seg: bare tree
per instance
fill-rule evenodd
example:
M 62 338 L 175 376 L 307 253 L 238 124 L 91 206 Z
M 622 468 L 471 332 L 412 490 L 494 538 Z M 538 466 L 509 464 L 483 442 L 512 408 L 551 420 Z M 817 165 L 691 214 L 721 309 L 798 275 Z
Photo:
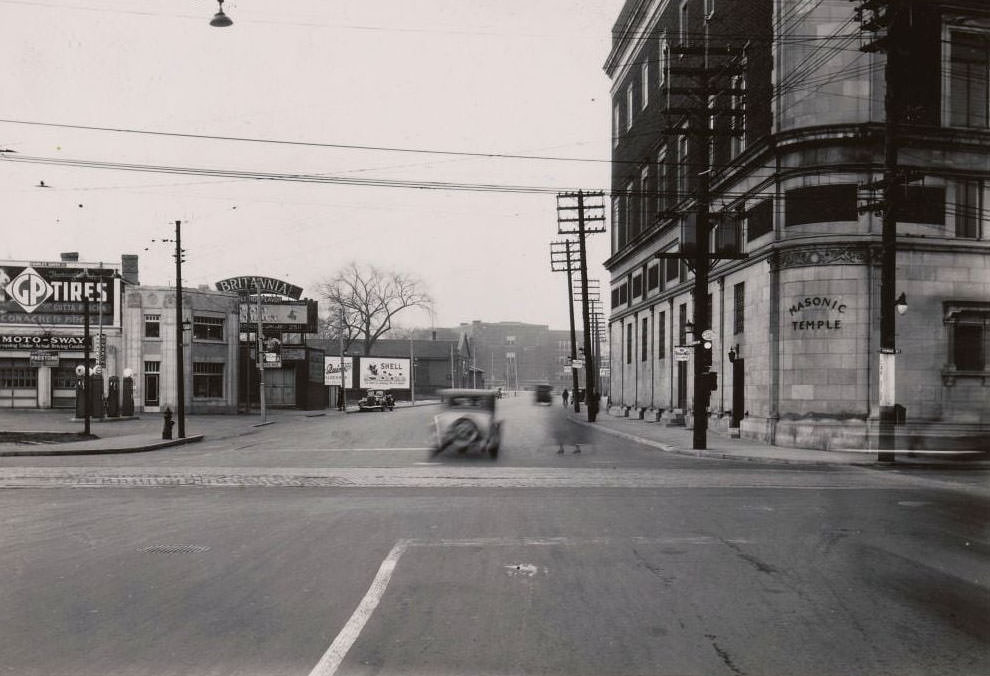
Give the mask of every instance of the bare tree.
M 361 266 L 352 262 L 330 279 L 319 285 L 320 297 L 329 305 L 329 312 L 323 328 L 326 333 L 336 337 L 343 333 L 345 350 L 358 340 L 362 341 L 365 355 L 369 355 L 376 341 L 393 328 L 392 319 L 400 312 L 413 306 L 432 311 L 432 300 L 420 281 L 412 276 L 381 270 L 373 266 Z M 341 328 L 341 309 L 343 316 L 343 325 Z

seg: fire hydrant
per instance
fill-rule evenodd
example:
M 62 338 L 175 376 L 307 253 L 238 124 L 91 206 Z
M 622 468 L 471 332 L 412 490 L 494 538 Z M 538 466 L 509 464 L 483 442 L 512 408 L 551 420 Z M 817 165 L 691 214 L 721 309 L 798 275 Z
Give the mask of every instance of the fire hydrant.
M 162 439 L 167 440 L 171 440 L 173 437 L 172 428 L 174 424 L 173 415 L 170 408 L 166 407 L 164 414 L 164 421 L 162 435 Z

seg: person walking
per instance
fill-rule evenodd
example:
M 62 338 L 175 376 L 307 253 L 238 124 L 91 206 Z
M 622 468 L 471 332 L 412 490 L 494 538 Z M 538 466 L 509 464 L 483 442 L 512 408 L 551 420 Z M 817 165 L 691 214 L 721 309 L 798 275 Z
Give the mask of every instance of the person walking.
M 567 389 L 565 388 L 562 392 L 562 403 L 565 408 L 567 407 L 569 398 L 569 393 Z

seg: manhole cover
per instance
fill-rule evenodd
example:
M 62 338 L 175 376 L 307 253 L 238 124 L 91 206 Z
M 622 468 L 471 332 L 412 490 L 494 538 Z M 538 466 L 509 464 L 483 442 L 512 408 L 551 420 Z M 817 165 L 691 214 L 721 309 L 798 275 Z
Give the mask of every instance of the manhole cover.
M 147 553 L 161 553 L 165 554 L 182 553 L 198 553 L 210 550 L 209 546 L 181 544 L 163 544 L 159 545 L 152 545 L 138 549 L 139 551 Z

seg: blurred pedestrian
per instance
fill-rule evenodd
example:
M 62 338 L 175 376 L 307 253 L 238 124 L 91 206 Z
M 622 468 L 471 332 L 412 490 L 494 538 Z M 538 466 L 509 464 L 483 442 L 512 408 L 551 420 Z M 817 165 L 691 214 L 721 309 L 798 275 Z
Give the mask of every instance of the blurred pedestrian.
M 564 407 L 567 407 L 569 398 L 569 393 L 567 389 L 565 388 L 562 392 L 562 403 Z

